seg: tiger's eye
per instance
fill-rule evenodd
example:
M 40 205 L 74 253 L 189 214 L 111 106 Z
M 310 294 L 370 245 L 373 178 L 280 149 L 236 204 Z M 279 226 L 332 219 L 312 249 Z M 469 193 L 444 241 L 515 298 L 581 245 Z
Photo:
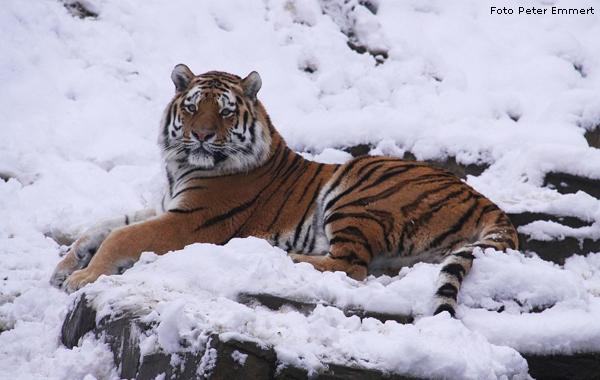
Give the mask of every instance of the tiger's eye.
M 221 112 L 221 117 L 225 118 L 231 115 L 232 115 L 233 111 L 232 111 L 229 109 L 223 109 Z
M 198 110 L 197 109 L 196 105 L 192 104 L 187 106 L 187 111 L 190 113 L 194 113 Z

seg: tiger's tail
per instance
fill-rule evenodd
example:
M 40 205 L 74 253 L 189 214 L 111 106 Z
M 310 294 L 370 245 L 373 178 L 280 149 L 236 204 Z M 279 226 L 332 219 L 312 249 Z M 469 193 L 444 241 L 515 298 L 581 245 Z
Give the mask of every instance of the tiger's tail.
M 518 245 L 518 239 L 516 231 L 506 214 L 494 206 L 492 210 L 483 214 L 478 228 L 479 232 L 475 241 L 459 248 L 455 250 L 445 257 L 442 262 L 442 266 L 436 287 L 434 316 L 444 311 L 449 312 L 452 317 L 455 317 L 456 312 L 458 292 L 464 278 L 471 268 L 474 258 L 473 251 L 477 248 L 484 250 L 487 248 L 493 248 L 497 250 L 504 251 L 509 248 L 513 249 L 517 249 Z

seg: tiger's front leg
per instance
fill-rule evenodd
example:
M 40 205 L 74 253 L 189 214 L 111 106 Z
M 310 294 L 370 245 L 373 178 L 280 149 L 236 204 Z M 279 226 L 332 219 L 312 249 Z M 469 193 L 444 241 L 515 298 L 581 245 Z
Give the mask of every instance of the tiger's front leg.
M 56 287 L 60 288 L 69 275 L 76 271 L 87 267 L 93 257 L 105 239 L 115 230 L 122 227 L 147 220 L 152 217 L 156 216 L 156 209 L 146 209 L 137 212 L 103 219 L 98 222 L 88 229 L 73 245 L 63 260 L 56 267 L 51 277 L 50 284 Z
M 196 241 L 196 235 L 190 229 L 190 223 L 186 223 L 185 217 L 172 213 L 167 213 L 143 222 L 123 227 L 112 232 L 101 245 L 97 253 L 93 257 L 86 268 L 74 272 L 64 281 L 63 288 L 68 292 L 74 292 L 87 284 L 95 281 L 102 275 L 116 274 L 132 265 L 138 260 L 142 252 L 150 251 L 160 255 L 173 250 L 178 250 Z

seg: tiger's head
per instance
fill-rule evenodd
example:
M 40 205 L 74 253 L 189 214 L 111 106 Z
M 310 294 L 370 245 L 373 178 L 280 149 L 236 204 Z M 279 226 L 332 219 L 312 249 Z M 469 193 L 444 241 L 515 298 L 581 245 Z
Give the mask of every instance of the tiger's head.
M 172 79 L 176 89 L 176 95 L 167 107 L 163 116 L 159 140 L 167 165 L 176 163 L 179 169 L 189 168 L 204 176 L 226 175 L 250 170 L 263 164 L 269 156 L 273 130 L 267 115 L 256 96 L 262 83 L 258 72 L 252 72 L 244 79 L 228 73 L 212 71 L 196 76 L 186 65 L 180 64 L 173 69 Z

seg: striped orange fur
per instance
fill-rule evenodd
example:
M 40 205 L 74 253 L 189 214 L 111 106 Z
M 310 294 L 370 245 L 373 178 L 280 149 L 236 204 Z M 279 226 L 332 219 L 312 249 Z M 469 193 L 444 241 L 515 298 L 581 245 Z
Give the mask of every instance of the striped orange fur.
M 169 187 L 160 208 L 102 220 L 90 228 L 75 244 L 53 274 L 52 283 L 70 292 L 96 280 L 100 275 L 118 273 L 138 259 L 142 251 L 152 251 L 162 254 L 196 242 L 223 244 L 235 237 L 257 236 L 288 251 L 295 262 L 309 262 L 319 271 L 343 271 L 353 278 L 361 281 L 370 273 L 390 272 L 419 261 L 442 262 L 433 312 L 455 313 L 458 290 L 473 261 L 472 251 L 477 248 L 517 249 L 517 234 L 507 216 L 493 203 L 450 173 L 423 163 L 404 161 L 388 157 L 362 156 L 341 165 L 322 164 L 307 160 L 291 150 L 273 126 L 264 108 L 256 95 L 261 86 L 260 76 L 254 72 L 244 79 L 227 73 L 211 72 L 196 77 L 185 65 L 177 65 L 172 76 L 177 94 L 167 107 L 162 120 L 159 141 L 163 153 Z

